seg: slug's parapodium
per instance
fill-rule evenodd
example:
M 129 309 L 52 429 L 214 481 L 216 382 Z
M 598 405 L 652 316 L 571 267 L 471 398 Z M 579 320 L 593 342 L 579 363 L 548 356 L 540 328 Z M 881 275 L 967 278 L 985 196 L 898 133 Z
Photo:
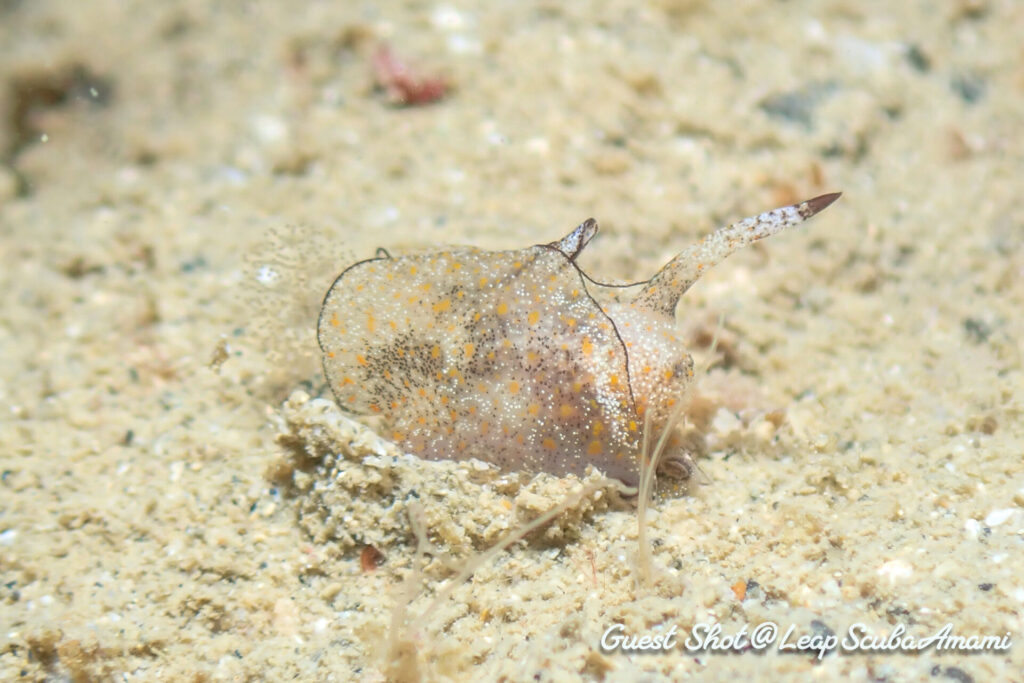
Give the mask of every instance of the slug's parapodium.
M 317 327 L 326 378 L 340 406 L 351 413 L 384 415 L 389 431 L 385 434 L 408 452 L 430 459 L 481 459 L 506 470 L 582 475 L 589 464 L 629 486 L 638 485 L 641 462 L 651 455 L 645 430 L 656 438 L 672 429 L 693 373 L 693 363 L 676 330 L 675 309 L 680 297 L 710 268 L 743 246 L 799 224 L 825 209 L 841 195 L 833 193 L 751 217 L 717 230 L 670 261 L 629 300 L 600 306 L 587 289 L 598 285 L 582 272 L 575 261 L 599 229 L 591 218 L 558 241 L 506 252 L 459 248 L 434 253 L 392 257 L 386 254 L 351 265 L 336 279 L 325 298 Z M 668 448 L 658 468 L 677 475 L 688 470 L 686 454 Z

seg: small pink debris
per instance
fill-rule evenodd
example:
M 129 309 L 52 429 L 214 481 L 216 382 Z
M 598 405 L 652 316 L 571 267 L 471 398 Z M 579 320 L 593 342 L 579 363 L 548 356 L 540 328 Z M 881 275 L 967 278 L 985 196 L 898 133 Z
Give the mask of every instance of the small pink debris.
M 437 77 L 425 77 L 417 74 L 404 62 L 395 55 L 387 45 L 381 45 L 375 53 L 372 60 L 376 80 L 379 86 L 386 90 L 392 101 L 403 106 L 419 106 L 436 102 L 446 96 L 450 88 L 444 79 Z

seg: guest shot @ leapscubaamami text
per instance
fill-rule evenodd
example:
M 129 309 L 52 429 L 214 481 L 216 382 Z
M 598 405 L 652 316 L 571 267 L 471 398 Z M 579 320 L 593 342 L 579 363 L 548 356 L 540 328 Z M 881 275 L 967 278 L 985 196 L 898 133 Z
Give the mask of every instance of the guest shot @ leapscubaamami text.
M 628 633 L 622 623 L 611 624 L 603 633 L 600 644 L 603 651 L 629 653 L 681 651 L 689 653 L 740 653 L 774 648 L 781 652 L 814 653 L 820 659 L 833 652 L 848 654 L 875 652 L 923 652 L 931 649 L 937 652 L 999 652 L 1008 650 L 1012 645 L 1011 633 L 995 634 L 960 633 L 951 622 L 931 633 L 912 635 L 902 623 L 885 632 L 874 632 L 864 623 L 854 623 L 843 633 L 836 633 L 819 621 L 812 622 L 810 627 L 803 630 L 795 624 L 781 625 L 769 620 L 752 626 L 744 625 L 732 632 L 727 632 L 718 623 L 697 623 L 688 631 L 680 630 L 677 625 L 653 629 L 643 633 Z

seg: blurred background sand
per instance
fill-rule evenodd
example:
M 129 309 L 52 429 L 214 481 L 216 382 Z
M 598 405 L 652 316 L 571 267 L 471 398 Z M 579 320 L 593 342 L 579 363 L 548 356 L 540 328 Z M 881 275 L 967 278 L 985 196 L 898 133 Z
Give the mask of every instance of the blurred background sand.
M 708 450 L 700 464 L 711 483 L 660 502 L 651 516 L 659 583 L 635 585 L 635 511 L 627 500 L 585 507 L 545 539 L 523 543 L 477 572 L 418 630 L 421 671 L 429 678 L 706 678 L 1018 680 L 1023 666 L 1024 430 L 1022 423 L 1024 84 L 1024 6 L 1011 0 L 960 0 L 944 3 L 829 2 L 471 3 L 0 1 L 0 679 L 380 680 L 390 616 L 416 547 L 401 503 L 422 490 L 432 542 L 458 562 L 515 520 L 510 508 L 547 509 L 572 482 L 501 485 L 467 464 L 394 459 L 365 429 L 346 423 L 337 442 L 322 440 L 330 405 L 311 410 L 306 397 L 323 394 L 315 335 L 317 305 L 337 272 L 382 245 L 391 250 L 457 243 L 508 249 L 554 240 L 591 215 L 603 226 L 582 266 L 605 279 L 641 279 L 716 225 L 824 192 L 842 189 L 845 197 L 812 223 L 734 256 L 687 294 L 678 317 L 700 353 L 721 319 L 725 360 L 697 380 Z M 960 635 L 1013 635 L 1014 647 L 999 653 L 833 654 L 620 653 L 600 651 L 600 634 L 615 621 L 637 634 L 718 621 L 728 634 L 766 620 L 807 633 L 844 632 L 857 621 L 883 637 L 900 625 L 923 637 L 952 622 Z M 402 109 L 374 86 L 371 57 L 383 43 L 424 73 L 441 75 L 454 87 L 437 104 Z M 435 558 L 410 609 L 420 613 L 449 571 Z M 343 454 L 347 479 L 336 486 L 314 479 L 335 466 L 324 454 Z M 372 543 L 383 556 L 376 571 L 360 566 L 361 549 Z

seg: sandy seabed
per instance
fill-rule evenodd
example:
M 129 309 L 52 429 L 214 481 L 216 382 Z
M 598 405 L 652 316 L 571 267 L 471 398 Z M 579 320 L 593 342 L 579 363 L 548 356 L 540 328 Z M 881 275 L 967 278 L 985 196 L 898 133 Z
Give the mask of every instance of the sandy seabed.
M 432 680 L 625 680 L 763 678 L 774 680 L 1024 680 L 1024 372 L 1024 200 L 1024 4 L 1010 0 L 958 0 L 945 3 L 618 1 L 592 3 L 89 2 L 0 0 L 0 680 L 382 680 L 390 642 L 403 644 L 405 659 L 391 676 Z M 383 245 L 394 253 L 449 243 L 503 250 L 555 240 L 590 215 L 603 226 L 581 265 L 605 280 L 640 280 L 716 225 L 835 189 L 845 197 L 811 223 L 735 255 L 686 294 L 678 318 L 702 368 L 717 329 L 717 361 L 694 384 L 702 483 L 659 499 L 649 516 L 655 577 L 638 581 L 636 505 L 612 490 L 565 479 L 496 473 L 478 463 L 418 461 L 339 413 L 323 384 L 315 335 L 318 305 L 337 272 Z M 956 634 L 1005 638 L 1010 647 L 973 653 L 948 649 L 804 652 L 779 649 L 782 635 L 842 638 L 858 623 L 869 636 Z M 372 54 L 382 44 L 454 87 L 429 107 L 398 107 L 373 84 Z M 436 597 L 466 560 L 568 496 L 568 513 L 480 567 L 471 579 Z M 770 621 L 783 633 L 761 652 L 685 648 L 684 639 L 715 623 L 728 636 Z M 679 633 L 675 647 L 654 654 L 601 649 L 602 634 L 614 623 L 633 636 Z M 411 516 L 423 521 L 426 552 L 419 574 Z

